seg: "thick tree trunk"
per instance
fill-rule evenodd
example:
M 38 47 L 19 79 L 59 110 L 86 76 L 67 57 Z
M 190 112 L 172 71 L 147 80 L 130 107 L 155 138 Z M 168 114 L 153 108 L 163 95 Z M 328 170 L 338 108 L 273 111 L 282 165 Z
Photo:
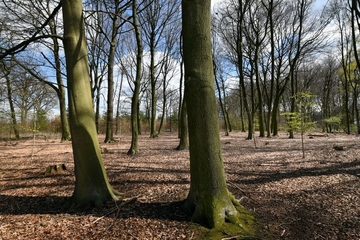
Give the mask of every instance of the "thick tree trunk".
M 95 125 L 89 73 L 86 41 L 83 16 L 82 7 L 82 2 L 79 0 L 62 0 L 64 27 L 64 42 L 66 61 L 68 89 L 69 111 L 70 126 L 75 167 L 75 177 L 76 179 L 74 192 L 71 199 L 72 206 L 100 206 L 106 201 L 112 199 L 118 199 L 115 192 L 109 184 L 100 151 Z
M 210 0 L 182 0 L 182 11 L 184 47 L 185 79 L 185 96 L 188 113 L 189 139 L 190 147 L 190 166 L 191 182 L 190 191 L 185 204 L 185 209 L 191 213 L 193 221 L 203 224 L 208 227 L 213 228 L 221 228 L 227 222 L 233 223 L 239 226 L 239 219 L 240 215 L 235 206 L 240 206 L 227 190 L 225 175 L 222 158 L 214 85 L 214 80 L 211 49 L 210 28 Z

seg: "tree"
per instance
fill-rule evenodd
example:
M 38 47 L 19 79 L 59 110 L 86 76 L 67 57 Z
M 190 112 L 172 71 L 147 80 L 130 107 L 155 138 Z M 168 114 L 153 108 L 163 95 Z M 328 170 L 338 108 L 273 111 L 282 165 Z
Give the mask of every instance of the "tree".
M 323 127 L 323 131 L 332 132 L 334 128 L 333 127 L 335 124 L 338 128 L 340 124 L 340 118 L 336 115 L 340 115 L 337 111 L 337 103 L 339 98 L 340 99 L 339 95 L 340 86 L 338 86 L 340 83 L 338 72 L 339 67 L 339 63 L 336 61 L 334 56 L 327 56 L 321 65 L 321 69 L 319 69 L 319 76 L 320 83 L 318 88 L 314 87 L 320 91 L 315 95 L 321 96 L 320 99 L 319 104 L 321 107 L 322 111 Z
M 217 15 L 219 16 L 217 26 L 218 24 L 218 33 L 228 50 L 229 61 L 233 63 L 235 66 L 239 81 L 238 91 L 240 98 L 240 106 L 244 108 L 247 118 L 248 132 L 247 139 L 252 139 L 254 130 L 253 121 L 254 115 L 253 115 L 255 106 L 253 105 L 254 99 L 252 89 L 248 94 L 247 87 L 247 81 L 244 69 L 246 68 L 245 63 L 247 63 L 244 45 L 245 45 L 245 36 L 244 31 L 245 27 L 244 23 L 245 15 L 249 8 L 249 1 L 236 0 L 232 0 L 228 6 L 225 6 L 223 10 L 219 10 Z M 241 108 L 240 112 L 242 113 L 243 109 Z M 250 99 L 248 99 L 248 95 L 250 95 Z M 252 87 L 252 83 L 250 80 L 251 85 Z
M 185 98 L 184 97 L 183 102 L 181 105 L 181 110 L 180 117 L 179 121 L 181 122 L 180 125 L 180 134 L 179 138 L 180 138 L 179 144 L 176 148 L 176 150 L 184 150 L 189 148 L 188 135 L 188 124 L 186 102 Z
M 120 28 L 125 22 L 120 22 L 123 13 L 127 8 L 127 3 L 123 6 L 121 6 L 122 0 L 115 0 L 113 8 L 114 8 L 113 13 L 110 14 L 111 23 L 110 38 L 107 37 L 110 46 L 107 63 L 108 67 L 108 73 L 107 77 L 108 85 L 107 101 L 106 124 L 106 134 L 104 142 L 106 143 L 114 141 L 113 132 L 113 128 L 114 94 L 114 76 L 115 56 L 118 37 L 118 33 Z M 111 8 L 110 6 L 106 6 L 107 10 Z
M 260 3 L 256 2 L 253 7 L 249 8 L 250 9 L 246 12 L 249 17 L 245 17 L 245 26 L 249 26 L 244 30 L 247 45 L 251 54 L 249 54 L 249 60 L 252 67 L 251 75 L 250 79 L 255 78 L 256 89 L 257 93 L 258 122 L 259 128 L 259 136 L 264 138 L 265 134 L 264 107 L 263 98 L 263 89 L 260 83 L 260 61 L 262 48 L 264 47 L 264 41 L 266 40 L 267 34 L 268 23 L 269 21 L 266 15 L 264 14 L 265 10 L 264 3 Z M 252 104 L 254 109 L 256 107 Z M 255 109 L 253 111 L 255 114 Z
M 22 42 L 7 50 L 4 55 L 9 54 L 20 53 L 17 51 L 24 51 L 27 46 L 32 42 L 36 41 L 41 43 L 41 48 L 26 55 L 32 59 L 25 63 L 18 59 L 15 59 L 20 66 L 39 81 L 47 84 L 56 92 L 59 100 L 61 125 L 62 134 L 61 139 L 63 141 L 71 139 L 70 133 L 66 110 L 66 103 L 65 99 L 66 91 L 62 78 L 62 74 L 61 43 L 62 38 L 58 34 L 60 21 L 56 21 L 55 17 L 61 7 L 59 3 L 54 4 L 53 1 L 46 0 L 46 1 L 37 0 L 31 1 L 25 1 L 11 0 L 1 6 L 3 11 L 9 13 L 9 17 L 11 21 L 3 19 L 4 22 L 17 22 L 17 25 L 12 24 L 8 24 L 7 31 L 11 32 L 15 39 L 21 39 Z M 47 72 L 55 71 L 56 83 L 44 80 L 46 77 L 42 76 L 35 70 L 45 66 L 47 67 Z M 14 44 L 18 42 L 14 39 Z
M 335 0 L 332 4 L 332 8 L 334 12 L 337 25 L 339 29 L 340 36 L 339 43 L 339 47 L 341 58 L 341 80 L 343 93 L 342 102 L 343 106 L 342 107 L 343 121 L 345 125 L 345 129 L 346 133 L 350 134 L 351 130 L 350 119 L 350 108 L 349 110 L 350 100 L 349 98 L 350 94 L 350 88 L 349 84 L 351 72 L 350 73 L 351 54 L 352 48 L 351 33 L 349 29 L 349 25 L 350 18 L 349 13 L 345 6 L 344 7 L 344 2 Z
M 144 40 L 147 44 L 149 48 L 150 54 L 149 76 L 150 80 L 151 98 L 150 137 L 153 138 L 157 136 L 156 129 L 156 119 L 157 95 L 156 93 L 157 89 L 157 85 L 159 74 L 157 69 L 161 63 L 156 61 L 155 56 L 160 44 L 163 39 L 163 34 L 168 24 L 175 24 L 171 21 L 178 20 L 175 15 L 178 14 L 178 1 L 170 0 L 146 0 L 145 3 L 146 7 L 143 12 L 138 16 L 141 20 L 142 30 L 144 34 Z
M 138 154 L 139 150 L 138 145 L 139 123 L 139 105 L 140 83 L 142 71 L 142 63 L 143 49 L 141 37 L 141 33 L 137 17 L 137 11 L 136 0 L 133 0 L 132 4 L 133 24 L 136 40 L 137 47 L 136 58 L 136 74 L 134 82 L 134 88 L 131 105 L 131 125 L 132 137 L 131 144 L 130 148 L 127 153 L 129 155 L 133 155 Z
M 226 91 L 225 82 L 227 75 L 226 71 L 224 66 L 226 61 L 222 55 L 222 49 L 219 44 L 215 44 L 218 42 L 216 38 L 217 37 L 216 32 L 213 27 L 212 30 L 212 34 L 213 38 L 212 42 L 213 50 L 213 57 L 214 73 L 216 86 L 218 94 L 218 101 L 222 116 L 224 120 L 225 136 L 229 136 L 229 132 L 233 131 L 232 130 L 228 112 L 227 110 L 226 97 Z
M 299 112 L 287 112 L 283 114 L 285 117 L 290 119 L 287 123 L 288 129 L 293 132 L 300 132 L 301 134 L 302 152 L 302 157 L 305 158 L 304 135 L 305 132 L 314 129 L 316 125 L 316 122 L 308 120 L 310 119 L 310 114 L 309 109 L 310 109 L 315 105 L 312 101 L 312 94 L 308 92 L 299 92 L 294 96 L 298 111 Z
M 118 193 L 110 186 L 103 163 L 96 131 L 91 93 L 87 51 L 84 23 L 82 8 L 82 2 L 78 0 L 62 0 L 64 28 L 64 42 L 66 62 L 68 89 L 69 113 L 70 126 L 75 167 L 75 188 L 71 200 L 72 206 L 100 206 L 106 201 L 110 199 L 118 200 Z
M 61 59 L 60 55 L 61 47 L 58 37 L 56 37 L 58 34 L 58 29 L 57 22 L 52 17 L 49 21 L 48 26 L 50 30 L 50 34 L 52 35 L 52 44 L 51 48 L 54 58 L 54 63 L 49 61 L 54 68 L 56 73 L 56 80 L 57 86 L 54 84 L 49 84 L 56 92 L 59 100 L 60 114 L 62 134 L 61 139 L 62 141 L 66 141 L 71 139 L 71 137 L 66 109 L 66 90 L 63 81 L 62 74 L 63 74 L 61 65 Z M 50 6 L 51 1 L 49 0 L 46 3 L 46 9 L 49 16 L 51 12 Z M 39 1 L 42 2 L 44 1 Z
M 210 0 L 192 0 L 194 1 L 182 0 L 183 37 L 184 43 L 183 47 L 184 51 L 185 81 L 185 93 L 188 115 L 189 136 L 190 150 L 190 169 L 191 179 L 190 190 L 184 206 L 187 211 L 192 214 L 192 220 L 211 228 L 221 228 L 230 222 L 239 227 L 241 217 L 237 208 L 241 207 L 227 189 L 220 142 L 217 111 L 214 86 L 214 77 L 212 56 L 211 49 L 210 26 Z
M 102 92 L 103 83 L 104 83 L 108 65 L 106 61 L 107 57 L 109 51 L 107 49 L 109 41 L 107 41 L 107 36 L 99 30 L 103 28 L 102 26 L 106 20 L 106 15 L 104 11 L 100 11 L 103 5 L 101 1 L 91 1 L 90 4 L 95 11 L 91 14 L 90 14 L 85 23 L 88 31 L 86 33 L 88 37 L 88 53 L 89 63 L 90 79 L 92 92 L 92 96 L 94 104 L 95 112 L 95 122 L 98 134 L 100 129 L 100 103 Z
M 10 74 L 10 70 L 7 69 L 7 65 L 6 67 L 4 63 L 1 65 L 3 65 L 1 70 L 4 72 L 4 76 L 6 81 L 7 97 L 9 103 L 11 119 L 12 127 L 13 130 L 15 135 L 15 138 L 18 139 L 20 138 L 16 116 L 12 93 L 11 82 L 9 75 Z

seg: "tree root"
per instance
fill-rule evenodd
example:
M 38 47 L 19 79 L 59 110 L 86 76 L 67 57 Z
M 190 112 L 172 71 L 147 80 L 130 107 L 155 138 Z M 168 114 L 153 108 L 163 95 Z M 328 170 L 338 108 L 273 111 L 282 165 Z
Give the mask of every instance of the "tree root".
M 188 202 L 185 202 L 185 207 L 188 213 L 192 214 L 192 221 L 200 224 L 208 229 L 205 234 L 205 239 L 222 239 L 223 237 L 249 235 L 253 235 L 254 231 L 254 218 L 251 212 L 247 211 L 235 198 L 229 191 L 226 195 L 210 201 L 208 203 L 209 199 L 198 202 L 194 205 Z

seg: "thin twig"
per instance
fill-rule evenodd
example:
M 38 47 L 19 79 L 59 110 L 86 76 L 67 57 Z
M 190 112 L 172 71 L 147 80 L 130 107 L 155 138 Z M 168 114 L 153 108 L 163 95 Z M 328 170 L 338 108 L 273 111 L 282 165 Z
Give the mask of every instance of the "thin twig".
M 227 183 L 241 191 L 243 195 L 246 195 L 246 192 L 235 184 L 230 181 L 226 181 L 229 182 Z
M 117 216 L 120 210 L 120 206 L 121 207 L 132 202 L 136 200 L 140 197 L 142 196 L 140 195 L 136 195 L 138 196 L 130 197 L 132 198 L 123 199 L 121 203 L 118 205 L 115 201 L 116 206 L 108 212 L 102 216 L 93 221 L 92 224 L 93 224 L 104 218 L 109 215 L 116 211 L 118 211 Z

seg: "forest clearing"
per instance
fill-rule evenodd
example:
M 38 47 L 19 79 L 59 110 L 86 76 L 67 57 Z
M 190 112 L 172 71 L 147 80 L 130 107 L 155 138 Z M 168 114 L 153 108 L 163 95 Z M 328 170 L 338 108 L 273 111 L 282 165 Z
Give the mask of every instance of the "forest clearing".
M 175 151 L 178 141 L 176 133 L 165 133 L 154 139 L 149 138 L 147 134 L 141 135 L 139 140 L 140 154 L 130 157 L 126 153 L 130 145 L 131 135 L 125 135 L 118 138 L 119 142 L 103 144 L 104 135 L 99 137 L 103 158 L 110 182 L 115 189 L 123 193 L 124 200 L 116 203 L 110 202 L 103 208 L 72 212 L 62 208 L 74 189 L 74 169 L 71 142 L 60 142 L 58 136 L 52 136 L 46 140 L 42 138 L 0 142 L 0 239 L 173 239 L 202 239 L 200 227 L 188 221 L 188 217 L 181 212 L 181 200 L 185 199 L 189 189 L 190 178 L 189 169 L 189 151 Z M 300 135 L 290 140 L 284 131 L 275 138 L 256 138 L 256 149 L 254 141 L 245 140 L 246 133 L 234 132 L 227 136 L 221 136 L 224 164 L 227 176 L 228 188 L 241 203 L 255 215 L 258 227 L 256 235 L 259 239 L 360 239 L 360 161 L 358 157 L 360 150 L 360 138 L 356 135 L 337 134 L 305 136 L 305 158 L 302 158 Z M 52 174 L 45 174 L 47 166 L 65 164 L 66 168 Z M 223 239 L 240 239 L 239 236 L 228 236 Z

